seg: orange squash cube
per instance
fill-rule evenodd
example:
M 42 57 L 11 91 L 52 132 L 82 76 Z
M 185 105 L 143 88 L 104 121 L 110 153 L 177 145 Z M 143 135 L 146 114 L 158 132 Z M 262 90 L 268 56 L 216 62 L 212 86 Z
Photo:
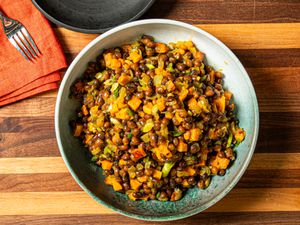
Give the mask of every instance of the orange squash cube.
M 178 145 L 178 149 L 176 149 L 180 152 L 187 152 L 188 148 L 187 144 L 182 141 L 180 141 Z
M 133 110 L 136 111 L 139 107 L 142 102 L 138 97 L 134 96 L 128 101 L 128 103 L 129 107 Z

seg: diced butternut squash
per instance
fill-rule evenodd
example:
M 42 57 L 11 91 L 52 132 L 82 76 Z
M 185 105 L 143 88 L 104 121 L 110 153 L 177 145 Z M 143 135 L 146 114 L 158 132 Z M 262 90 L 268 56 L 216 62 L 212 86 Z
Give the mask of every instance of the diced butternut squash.
M 225 96 L 222 95 L 222 96 L 216 99 L 214 99 L 214 103 L 216 106 L 219 112 L 224 113 L 225 109 Z
M 204 53 L 203 53 L 199 51 L 197 51 L 194 55 L 195 58 L 201 61 L 203 61 L 204 57 Z
M 117 191 L 121 191 L 123 188 L 121 184 L 117 181 L 114 175 L 109 175 L 109 176 L 105 178 L 105 183 L 109 185 L 112 185 L 114 190 Z
M 178 93 L 179 99 L 180 101 L 184 101 L 187 96 L 189 92 L 186 88 L 182 88 L 182 89 L 179 94 Z
M 121 184 L 115 180 L 114 180 L 112 184 L 114 191 L 121 191 L 123 188 Z
M 121 167 L 126 165 L 127 163 L 127 161 L 123 159 L 120 159 L 119 162 L 119 166 L 121 166 Z
M 175 90 L 176 88 L 176 87 L 172 81 L 170 79 L 168 82 L 167 80 L 166 87 L 169 92 L 170 92 Z
M 156 155 L 159 160 L 163 160 L 162 155 L 168 158 L 171 158 L 172 157 L 172 153 L 171 152 L 168 148 L 167 144 L 166 143 L 162 143 L 164 144 L 160 144 L 157 148 L 154 148 L 154 151 Z
M 172 112 L 167 112 L 166 111 L 165 116 L 167 119 L 172 119 L 174 115 Z
M 215 82 L 215 71 L 211 71 L 209 74 L 209 79 L 211 84 L 214 84 Z
M 114 115 L 119 111 L 118 106 L 117 104 L 112 104 L 110 111 L 109 111 L 111 115 Z
M 184 139 L 188 141 L 190 139 L 191 133 L 190 131 L 186 131 L 183 136 L 184 136 Z
M 136 198 L 135 198 L 133 194 L 134 194 L 134 192 L 130 192 L 129 194 L 128 192 L 128 196 L 130 200 L 136 201 L 138 199 Z
M 179 123 L 183 122 L 184 119 L 183 118 L 179 116 L 179 112 L 177 111 L 176 110 L 175 117 Z
M 83 105 L 81 111 L 82 109 L 82 113 L 86 116 L 90 113 L 88 111 L 86 105 Z
M 131 153 L 134 157 L 134 158 L 136 161 L 146 156 L 147 155 L 143 149 L 142 148 L 139 148 L 132 150 Z
M 136 190 L 140 189 L 138 188 L 143 184 L 140 182 L 136 179 L 130 179 L 130 183 L 131 189 Z
M 186 180 L 188 179 L 184 179 L 182 183 L 183 188 L 184 187 L 188 187 L 189 185 L 188 181 Z
M 201 167 L 203 167 L 207 164 L 205 164 L 205 160 L 201 160 L 197 165 Z
M 101 151 L 99 147 L 94 148 L 91 152 L 93 154 L 91 155 L 96 155 Z
M 246 135 L 245 131 L 241 128 L 237 128 L 235 132 L 234 137 L 235 138 L 237 142 L 242 142 L 244 139 Z
M 148 103 L 143 106 L 143 110 L 146 114 L 150 114 L 151 116 L 152 112 L 153 105 L 150 101 L 150 103 Z
M 120 61 L 117 59 L 113 58 L 113 54 L 111 53 L 108 53 L 104 54 L 104 59 L 106 67 L 113 69 L 116 69 L 121 67 L 122 66 L 121 61 Z
M 188 89 L 188 93 L 189 95 L 193 95 L 194 94 L 196 90 L 194 86 L 193 86 Z
M 158 53 L 166 53 L 169 49 L 169 48 L 166 44 L 162 43 L 156 43 L 155 51 Z
M 178 151 L 181 152 L 187 152 L 188 148 L 187 144 L 182 141 L 179 141 L 178 147 Z
M 75 127 L 74 134 L 75 137 L 79 137 L 81 134 L 83 130 L 83 126 L 84 125 L 77 123 Z
M 213 161 L 211 162 L 211 166 L 213 166 L 217 168 L 218 169 L 227 169 L 228 166 L 230 162 L 230 160 L 226 158 L 222 158 L 217 155 Z
M 113 180 L 115 179 L 114 175 L 110 175 L 106 177 L 104 181 L 107 185 L 112 185 Z
M 133 110 L 136 111 L 139 107 L 142 102 L 138 97 L 134 96 L 128 101 L 128 103 L 129 107 Z
M 196 170 L 192 167 L 188 167 L 184 170 L 188 173 L 189 176 L 194 176 L 196 174 Z
M 149 177 L 146 175 L 144 175 L 140 177 L 137 177 L 137 179 L 139 182 L 144 183 L 148 181 Z
M 132 118 L 133 117 L 129 115 L 129 110 L 128 108 L 124 108 L 122 109 L 116 113 L 116 117 L 117 119 L 128 120 Z
M 130 59 L 135 63 L 141 60 L 142 58 L 142 57 L 139 53 L 138 51 L 132 51 L 129 56 Z
M 188 106 L 190 110 L 194 111 L 196 114 L 200 114 L 202 110 L 201 111 L 201 107 L 198 103 L 195 98 L 191 98 L 188 102 Z
M 86 144 L 92 139 L 93 135 L 94 134 L 86 134 L 85 137 L 85 144 Z
M 132 77 L 131 79 L 131 76 L 127 75 L 121 75 L 118 79 L 118 83 L 123 86 L 124 86 L 131 81 Z
M 224 91 L 224 95 L 227 101 L 230 101 L 232 96 L 232 93 L 229 91 Z
M 209 139 L 214 140 L 216 140 L 218 137 L 216 130 L 216 128 L 210 128 L 208 132 L 208 135 Z
M 146 114 L 142 111 L 140 111 L 139 110 L 138 115 L 143 118 L 145 115 Z
M 99 162 L 101 162 L 101 167 L 105 170 L 110 170 L 112 167 L 113 163 L 111 161 L 107 160 L 103 160 Z
M 199 128 L 194 128 L 190 130 L 191 134 L 190 137 L 190 141 L 198 141 L 200 137 L 201 131 Z
M 162 172 L 158 170 L 154 170 L 153 177 L 159 180 L 160 180 L 162 176 Z
M 192 48 L 194 46 L 192 41 L 179 41 L 175 43 L 172 43 L 172 47 L 173 46 L 180 49 L 186 50 Z
M 161 97 L 163 98 L 159 98 L 157 101 L 157 105 L 159 110 L 162 111 L 166 108 L 165 103 L 165 101 L 166 103 L 165 98 Z

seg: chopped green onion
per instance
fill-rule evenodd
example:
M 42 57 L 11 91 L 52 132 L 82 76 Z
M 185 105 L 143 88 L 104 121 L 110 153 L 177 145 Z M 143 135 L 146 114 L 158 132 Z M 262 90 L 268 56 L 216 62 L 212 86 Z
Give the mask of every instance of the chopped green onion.
M 102 76 L 103 78 L 103 73 L 102 72 L 98 72 L 95 76 L 96 79 L 101 80 Z
M 117 88 L 113 93 L 115 98 L 117 98 L 119 95 L 119 88 Z
M 168 72 L 174 72 L 173 65 L 173 63 L 169 63 L 166 69 Z
M 163 177 L 167 177 L 170 171 L 175 164 L 175 162 L 166 162 L 163 167 L 162 170 L 162 175 Z
M 130 116 L 134 116 L 134 115 L 133 111 L 128 108 L 127 111 L 128 115 Z
M 171 131 L 171 133 L 173 136 L 174 137 L 178 137 L 182 135 L 184 133 L 179 132 L 176 128 L 175 131 Z
M 238 147 L 241 142 L 237 141 L 234 147 L 234 148 Z
M 226 148 L 229 148 L 230 147 L 232 142 L 233 136 L 231 132 L 229 132 L 229 136 L 227 142 Z
M 200 81 L 202 82 L 206 80 L 207 78 L 207 76 L 205 75 L 202 77 L 201 77 Z
M 141 163 L 138 163 L 136 166 L 137 169 L 139 170 L 143 170 L 144 167 L 143 166 Z
M 160 196 L 160 192 L 159 191 L 156 195 L 157 200 Z
M 94 155 L 91 159 L 92 162 L 96 162 L 98 160 L 98 156 L 96 155 Z
M 127 136 L 128 139 L 131 139 L 133 135 L 131 134 L 133 133 L 129 133 Z
M 155 69 L 155 66 L 151 64 L 145 64 L 149 70 L 154 69 Z
M 104 149 L 104 153 L 105 155 L 110 154 L 113 152 L 111 150 L 107 145 Z
M 150 141 L 150 138 L 148 133 L 147 133 L 143 135 L 142 134 L 141 139 L 144 141 L 142 142 L 146 142 L 146 143 Z

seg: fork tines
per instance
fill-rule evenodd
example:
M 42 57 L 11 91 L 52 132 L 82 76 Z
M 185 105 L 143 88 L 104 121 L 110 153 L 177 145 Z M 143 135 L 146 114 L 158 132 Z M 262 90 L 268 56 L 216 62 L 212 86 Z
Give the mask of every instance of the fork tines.
M 14 46 L 27 60 L 32 61 L 40 55 L 38 54 L 41 54 L 32 38 L 31 37 L 29 33 L 24 26 L 21 25 L 19 29 L 17 29 L 15 33 L 9 37 L 9 40 Z

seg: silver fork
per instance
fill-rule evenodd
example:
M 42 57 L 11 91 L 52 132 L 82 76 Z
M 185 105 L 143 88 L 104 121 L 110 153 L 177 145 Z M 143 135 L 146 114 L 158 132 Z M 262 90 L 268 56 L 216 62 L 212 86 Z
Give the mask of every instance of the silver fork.
M 19 21 L 11 19 L 5 16 L 0 9 L 0 18 L 2 22 L 4 29 L 4 31 L 6 35 L 11 43 L 22 55 L 25 59 L 29 61 L 33 61 L 34 59 L 39 57 L 41 54 L 38 48 L 27 30 Z

